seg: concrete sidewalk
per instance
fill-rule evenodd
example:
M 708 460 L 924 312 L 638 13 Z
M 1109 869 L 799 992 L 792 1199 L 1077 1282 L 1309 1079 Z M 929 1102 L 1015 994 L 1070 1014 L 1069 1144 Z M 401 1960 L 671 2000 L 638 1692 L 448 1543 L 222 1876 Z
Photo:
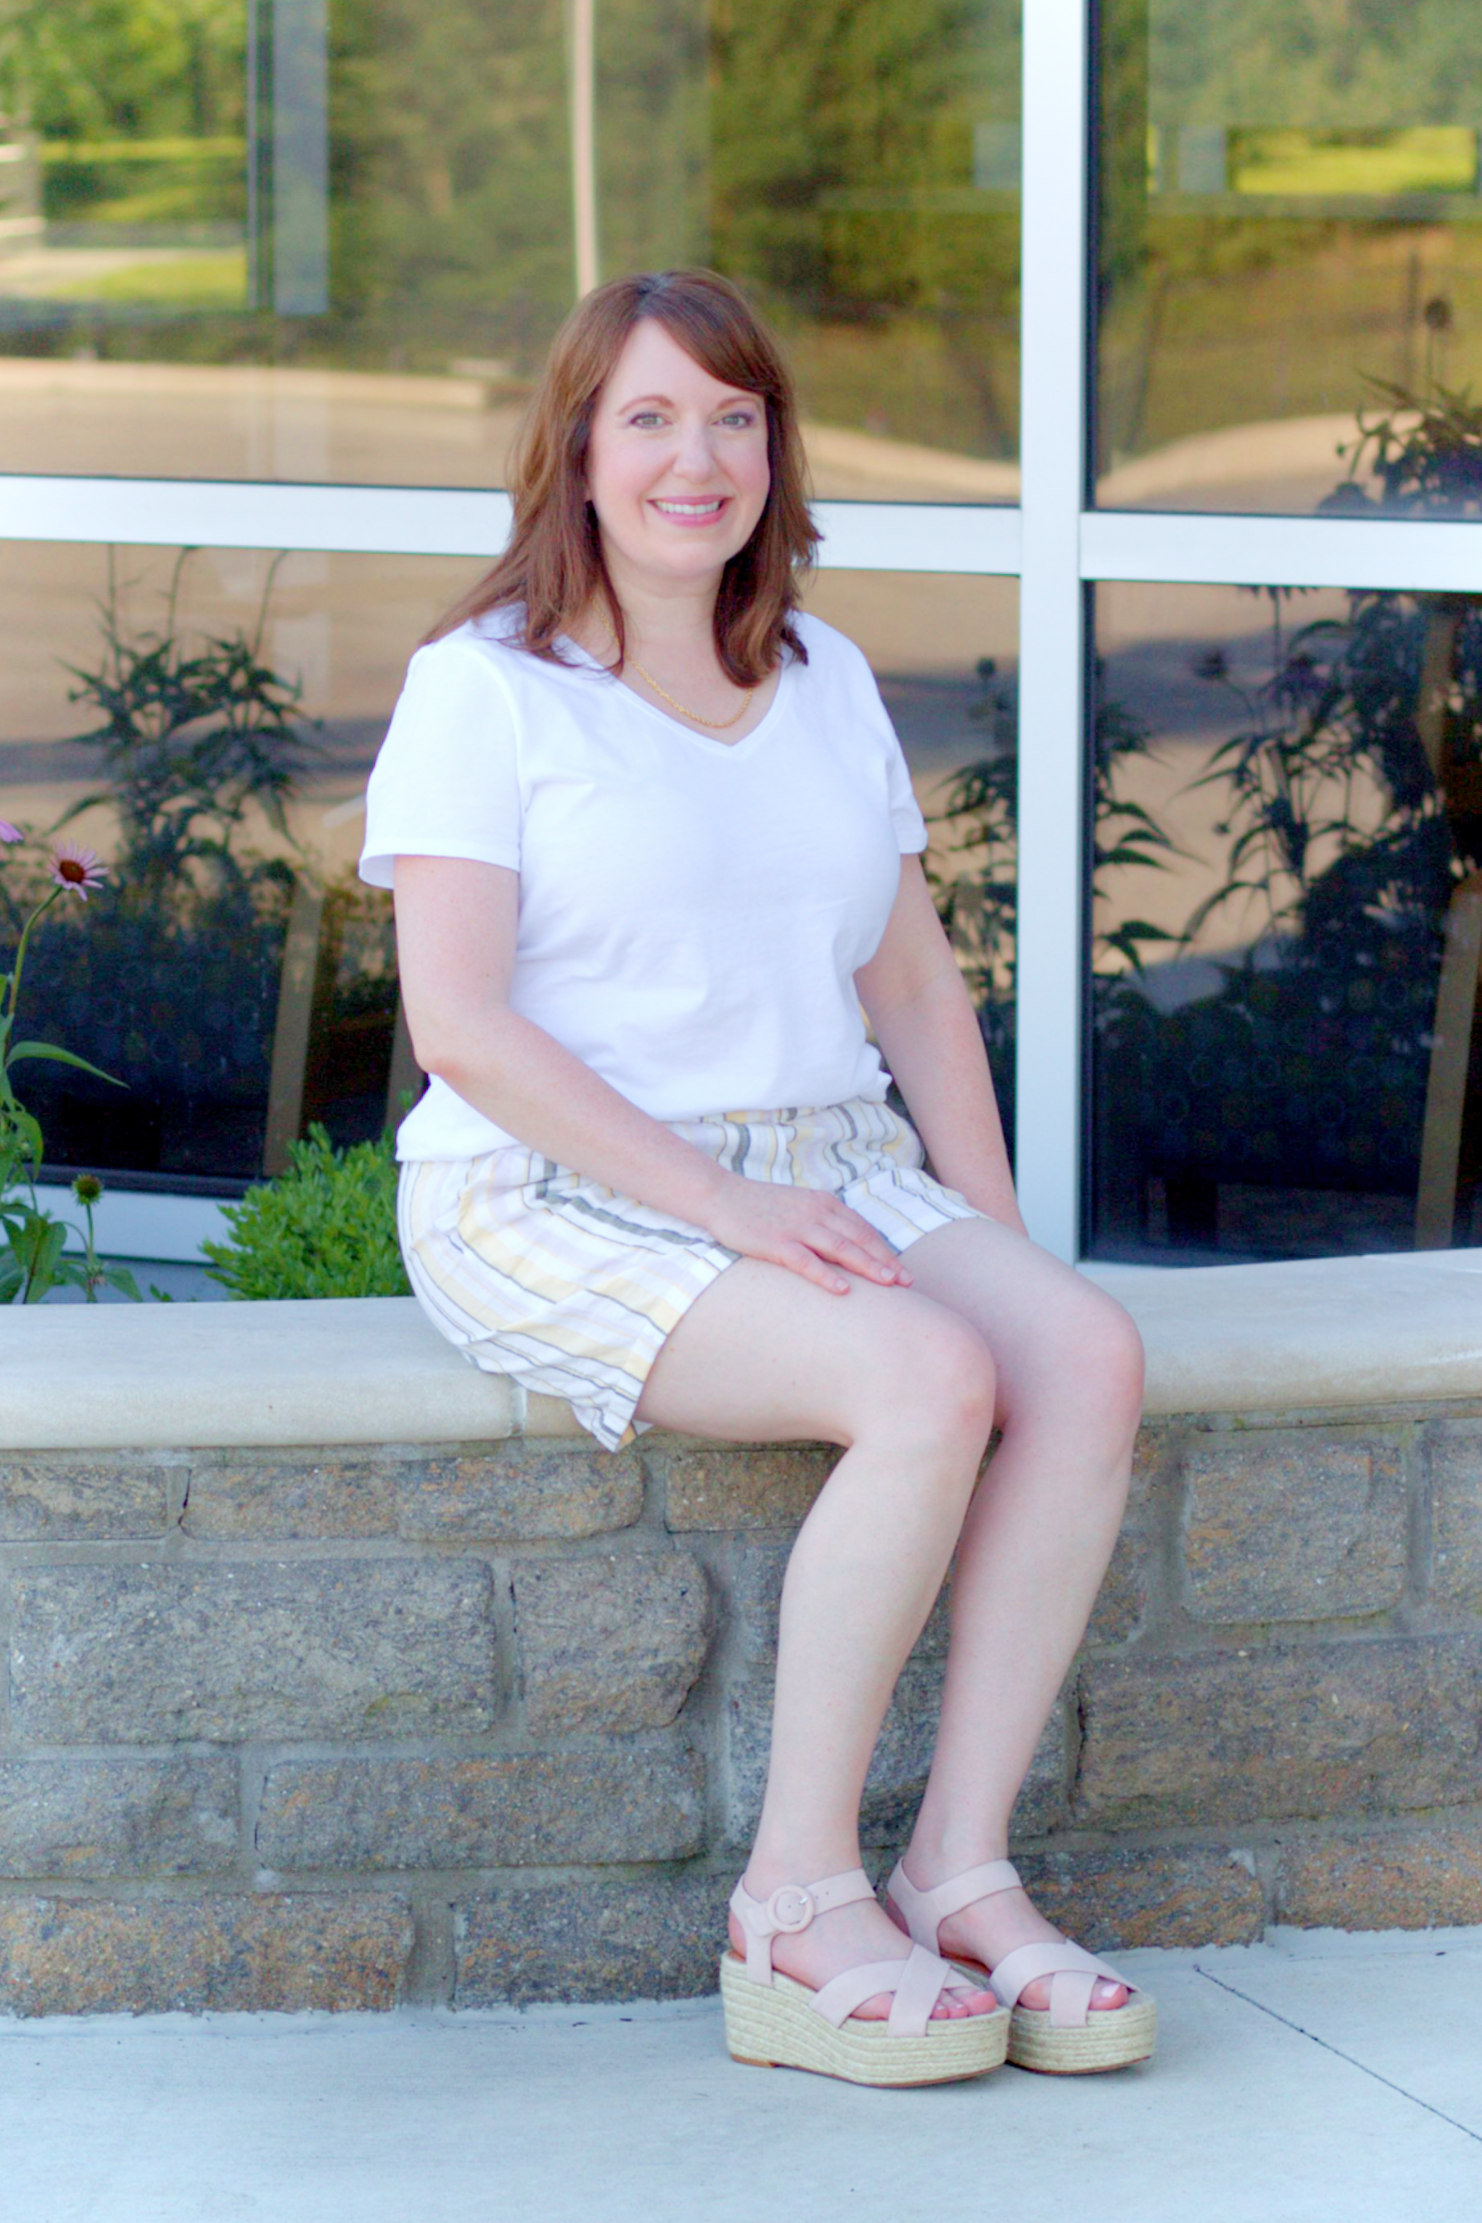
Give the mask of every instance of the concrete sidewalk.
M 740 2068 L 725 2057 L 716 2002 L 464 2016 L 98 2019 L 0 2025 L 0 2213 L 18 2223 L 448 2223 L 527 2216 L 542 2223 L 909 2223 L 925 2216 L 1011 2218 L 1014 2223 L 1410 2223 L 1475 2223 L 1482 2210 L 1482 1929 L 1373 1937 L 1285 1932 L 1260 1947 L 1120 1956 L 1161 2003 L 1162 2052 L 1150 2067 L 1101 2078 L 1056 2081 L 1006 2069 L 981 2083 L 883 2095 L 800 2075 Z

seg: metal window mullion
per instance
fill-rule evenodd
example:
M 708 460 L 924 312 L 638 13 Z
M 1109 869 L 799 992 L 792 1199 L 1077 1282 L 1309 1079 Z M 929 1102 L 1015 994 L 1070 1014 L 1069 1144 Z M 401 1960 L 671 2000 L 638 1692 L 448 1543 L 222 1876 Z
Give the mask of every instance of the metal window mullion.
M 1098 511 L 1084 516 L 1081 534 L 1081 567 L 1084 578 L 1168 584 L 1370 587 L 1402 591 L 1477 592 L 1482 586 L 1482 522 L 1343 516 L 1236 515 L 1215 513 Z
M 303 551 L 492 557 L 504 545 L 512 516 L 509 498 L 504 492 L 474 489 L 0 474 L 0 541 L 284 549 Z M 969 504 L 822 500 L 812 506 L 825 535 L 820 558 L 822 568 L 1010 576 L 1019 568 L 1019 513 L 1016 508 Z
M 1084 929 L 1084 633 L 1078 533 L 1084 501 L 1087 372 L 1088 32 L 1086 0 L 1035 0 L 1024 11 L 1021 450 L 1022 472 L 1016 1127 L 1016 1167 L 1020 1204 L 1034 1239 L 1067 1260 L 1079 1257 Z
M 509 530 L 510 502 L 505 492 L 457 488 L 409 488 L 238 481 L 0 474 L 0 540 L 405 554 L 488 555 L 503 546 Z

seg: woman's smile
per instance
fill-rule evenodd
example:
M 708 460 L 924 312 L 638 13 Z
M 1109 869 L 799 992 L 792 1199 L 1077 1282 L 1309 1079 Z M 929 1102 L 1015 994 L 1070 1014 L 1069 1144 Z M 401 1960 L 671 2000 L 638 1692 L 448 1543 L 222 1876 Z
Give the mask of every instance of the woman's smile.
M 729 502 L 730 497 L 716 495 L 704 498 L 650 497 L 650 506 L 667 519 L 685 526 L 711 525 L 721 518 Z

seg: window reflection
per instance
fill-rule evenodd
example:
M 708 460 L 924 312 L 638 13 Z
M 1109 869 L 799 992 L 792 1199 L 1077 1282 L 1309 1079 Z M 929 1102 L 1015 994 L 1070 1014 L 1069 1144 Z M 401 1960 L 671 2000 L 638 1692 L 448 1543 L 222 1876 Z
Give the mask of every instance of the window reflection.
M 396 1035 L 397 985 L 390 899 L 357 881 L 364 786 L 412 648 L 436 616 L 464 592 L 478 568 L 463 561 L 370 556 L 102 549 L 0 543 L 0 597 L 9 688 L 0 729 L 0 815 L 33 836 L 25 852 L 7 848 L 0 878 L 0 971 L 54 833 L 85 841 L 106 860 L 110 882 L 89 904 L 56 910 L 35 940 L 25 983 L 26 1034 L 62 1043 L 128 1084 L 124 1092 L 39 1062 L 26 1070 L 23 1097 L 41 1120 L 54 1170 L 90 1169 L 138 1186 L 231 1193 L 281 1160 L 287 1139 L 318 1118 L 341 1143 L 376 1134 L 416 1076 Z M 1000 878 L 995 967 L 974 970 L 984 922 L 958 787 L 986 762 L 1013 761 L 1003 705 L 1012 684 L 1018 589 L 1012 581 L 838 572 L 814 580 L 809 606 L 861 644 L 876 671 L 934 835 L 930 861 L 944 900 L 959 881 L 957 935 L 1003 1086 L 1011 1047 L 1012 869 Z
M 24 985 L 24 1032 L 65 1045 L 127 1084 L 122 1091 L 48 1063 L 25 1067 L 21 1095 L 43 1124 L 49 1166 L 100 1171 L 143 1186 L 229 1192 L 281 1159 L 285 1137 L 317 1117 L 343 1142 L 379 1132 L 395 1089 L 396 975 L 389 900 L 356 881 L 363 787 L 411 645 L 468 578 L 466 563 L 376 557 L 100 549 L 0 544 L 0 595 L 9 686 L 0 731 L 0 815 L 33 836 L 0 872 L 0 947 L 11 947 L 29 887 L 42 884 L 49 834 L 62 833 L 99 851 L 111 877 L 84 910 L 69 902 L 53 910 L 33 943 Z
M 1013 1130 L 1017 855 L 1016 799 L 1018 581 L 975 577 L 829 571 L 815 578 L 808 605 L 865 649 L 903 747 L 931 839 L 924 865 L 976 1007 L 1010 1144 Z
M 785 332 L 799 373 L 818 491 L 848 497 L 992 501 L 1016 497 L 1018 22 L 1017 0 L 583 0 L 593 56 L 589 95 L 564 0 L 157 0 L 148 7 L 53 0 L 13 15 L 0 65 L 0 468 L 425 484 L 498 484 L 528 384 L 581 276 L 700 260 L 746 283 Z
M 1186 1261 L 1357 1253 L 1473 1241 L 1482 1165 L 1482 1067 L 1474 1053 L 1482 884 L 1482 599 L 1357 590 L 1345 593 L 1123 586 L 1098 589 L 1097 856 L 1094 894 L 1092 1247 L 1098 1256 Z
M 1098 498 L 1109 506 L 1304 512 L 1321 503 L 1352 462 L 1353 414 L 1462 388 L 1482 370 L 1482 194 L 1479 167 L 1482 61 L 1467 0 L 1423 0 L 1403 11 L 1353 0 L 1319 11 L 1259 0 L 1222 10 L 1191 0 L 1108 0 L 1102 14 Z M 1358 458 L 1358 487 L 1383 501 L 1370 453 Z

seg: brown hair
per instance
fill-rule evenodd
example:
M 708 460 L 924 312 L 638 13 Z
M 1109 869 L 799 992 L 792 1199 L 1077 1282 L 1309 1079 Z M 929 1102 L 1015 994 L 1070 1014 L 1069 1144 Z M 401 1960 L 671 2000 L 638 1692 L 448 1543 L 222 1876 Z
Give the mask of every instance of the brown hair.
M 819 534 L 807 510 L 804 460 L 791 379 L 779 348 L 739 290 L 725 278 L 704 269 L 682 269 L 610 280 L 582 299 L 558 331 L 520 434 L 509 475 L 515 519 L 509 545 L 484 578 L 450 610 L 426 638 L 433 640 L 492 609 L 522 604 L 524 621 L 512 637 L 515 645 L 557 662 L 556 638 L 600 595 L 616 637 L 620 670 L 625 646 L 622 612 L 603 561 L 597 525 L 584 491 L 585 462 L 595 401 L 635 324 L 651 316 L 711 377 L 765 400 L 771 482 L 763 512 L 748 542 L 725 566 L 714 612 L 715 645 L 720 664 L 735 684 L 752 687 L 776 666 L 783 645 L 804 661 L 807 655 L 791 621 Z

